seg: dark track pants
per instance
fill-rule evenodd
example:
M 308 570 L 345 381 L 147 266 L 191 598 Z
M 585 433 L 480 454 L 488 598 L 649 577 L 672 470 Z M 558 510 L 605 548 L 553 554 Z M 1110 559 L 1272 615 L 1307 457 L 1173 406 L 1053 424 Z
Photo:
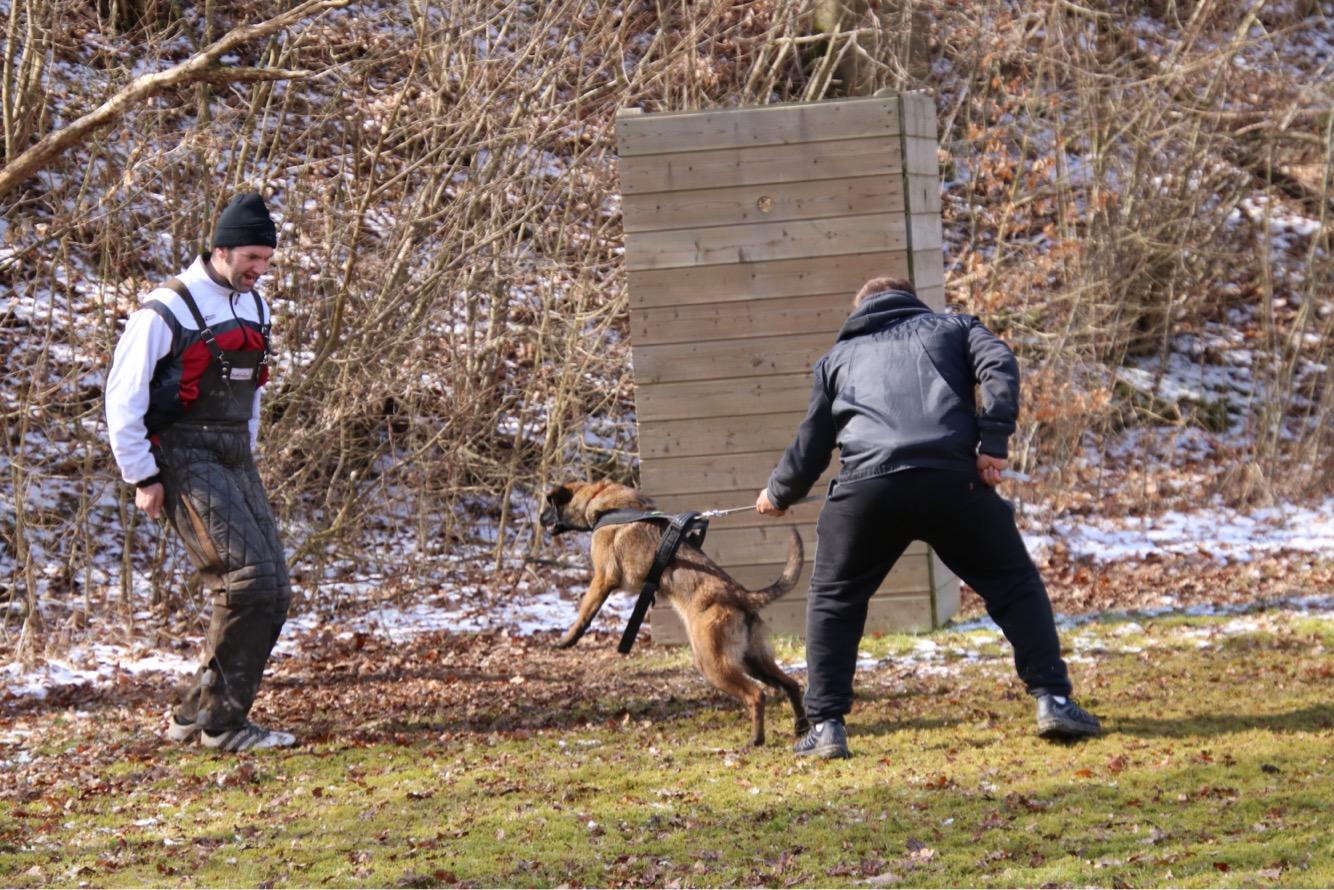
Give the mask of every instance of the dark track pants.
M 200 428 L 177 424 L 162 434 L 157 452 L 166 495 L 165 511 L 212 596 L 212 610 L 203 663 L 190 684 L 183 691 L 175 711 L 177 718 L 214 732 L 238 727 L 245 721 L 258 690 L 266 664 L 286 618 L 291 596 L 285 557 L 271 509 L 249 449 L 249 431 L 244 424 Z
M 987 611 L 1013 647 L 1015 668 L 1031 694 L 1070 695 L 1071 688 L 1045 586 L 1020 537 L 1010 505 L 973 473 L 914 469 L 848 483 L 837 483 L 822 509 L 817 526 L 818 542 L 808 604 L 806 649 L 808 666 L 807 711 L 812 722 L 842 716 L 851 710 L 853 674 L 870 598 L 911 541 L 923 540 L 934 549 L 944 563 L 983 598 Z

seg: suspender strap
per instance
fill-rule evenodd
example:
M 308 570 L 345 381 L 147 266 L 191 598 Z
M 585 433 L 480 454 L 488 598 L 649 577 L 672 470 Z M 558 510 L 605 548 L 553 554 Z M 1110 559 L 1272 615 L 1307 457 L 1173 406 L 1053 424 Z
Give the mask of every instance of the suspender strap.
M 673 516 L 664 530 L 653 564 L 648 573 L 618 647 L 620 654 L 629 654 L 649 608 L 654 602 L 663 572 L 671 562 L 683 541 L 687 541 L 698 548 L 702 545 L 707 531 L 708 521 L 697 512 L 690 511 Z
M 173 277 L 167 280 L 162 286 L 177 293 L 185 303 L 200 331 L 202 338 L 214 359 L 220 363 L 223 379 L 230 379 L 231 367 L 217 343 L 213 331 L 206 323 L 192 295 L 186 285 L 177 278 Z M 271 319 L 266 319 L 262 301 L 257 291 L 251 290 L 263 344 L 260 362 L 261 368 L 267 368 L 271 351 L 270 341 Z M 260 376 L 258 372 L 255 379 L 258 386 Z
M 173 277 L 167 280 L 162 286 L 177 293 L 183 300 L 200 330 L 201 336 L 215 361 L 219 362 L 224 380 L 230 378 L 230 365 L 216 341 L 214 334 L 211 329 L 206 323 L 198 306 L 186 285 L 177 278 Z
M 267 368 L 271 351 L 270 342 L 271 318 L 266 319 L 262 302 L 257 291 L 251 290 L 255 305 L 256 317 L 259 322 L 263 345 L 260 363 L 261 368 Z M 258 385 L 260 375 L 257 371 L 256 381 Z

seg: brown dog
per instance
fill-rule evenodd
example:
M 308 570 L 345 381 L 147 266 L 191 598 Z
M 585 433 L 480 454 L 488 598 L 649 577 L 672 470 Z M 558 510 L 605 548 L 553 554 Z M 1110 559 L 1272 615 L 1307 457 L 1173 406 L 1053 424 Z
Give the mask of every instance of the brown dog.
M 696 666 L 714 686 L 743 702 L 749 710 L 753 725 L 752 745 L 764 744 L 764 692 L 753 680 L 785 692 L 795 712 L 795 731 L 801 736 L 808 728 L 800 684 L 784 673 L 775 661 L 759 609 L 792 589 L 804 563 L 802 540 L 794 528 L 788 558 L 780 578 L 771 586 L 752 592 L 742 587 L 697 548 L 684 542 L 662 576 L 658 593 L 676 610 L 687 630 Z M 611 592 L 619 588 L 638 596 L 655 557 L 665 524 L 661 521 L 640 521 L 602 527 L 593 534 L 591 544 L 593 579 L 579 606 L 578 616 L 557 646 L 570 648 L 580 639 Z M 635 489 L 607 481 L 566 483 L 549 491 L 541 523 L 554 534 L 572 530 L 591 530 L 600 516 L 618 509 L 654 510 L 653 502 Z

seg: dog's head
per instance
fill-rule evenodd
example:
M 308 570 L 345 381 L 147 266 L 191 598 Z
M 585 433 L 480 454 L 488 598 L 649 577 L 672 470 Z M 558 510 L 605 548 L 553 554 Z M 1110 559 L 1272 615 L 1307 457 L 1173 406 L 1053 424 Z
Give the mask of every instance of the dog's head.
M 574 481 L 555 486 L 545 495 L 545 505 L 540 517 L 542 526 L 555 536 L 569 531 L 590 531 L 599 517 L 614 509 L 654 509 L 654 504 L 634 489 L 606 480 L 597 482 Z
M 555 536 L 569 531 L 586 530 L 590 526 L 574 524 L 567 518 L 577 487 L 582 487 L 585 483 L 571 483 L 554 486 L 545 496 L 545 505 L 540 516 L 541 525 Z

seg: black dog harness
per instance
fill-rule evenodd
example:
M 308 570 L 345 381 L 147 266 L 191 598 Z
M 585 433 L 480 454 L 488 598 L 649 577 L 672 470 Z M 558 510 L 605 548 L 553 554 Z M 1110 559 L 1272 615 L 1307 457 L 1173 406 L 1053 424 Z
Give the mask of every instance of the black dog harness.
M 629 654 L 647 611 L 654 602 L 663 572 L 673 559 L 682 543 L 687 542 L 700 549 L 707 533 L 708 519 L 697 512 L 689 511 L 674 515 L 658 511 L 627 510 L 611 511 L 598 517 L 594 525 L 594 530 L 610 525 L 626 524 L 646 520 L 661 520 L 667 523 L 655 556 L 618 647 L 620 654 Z

